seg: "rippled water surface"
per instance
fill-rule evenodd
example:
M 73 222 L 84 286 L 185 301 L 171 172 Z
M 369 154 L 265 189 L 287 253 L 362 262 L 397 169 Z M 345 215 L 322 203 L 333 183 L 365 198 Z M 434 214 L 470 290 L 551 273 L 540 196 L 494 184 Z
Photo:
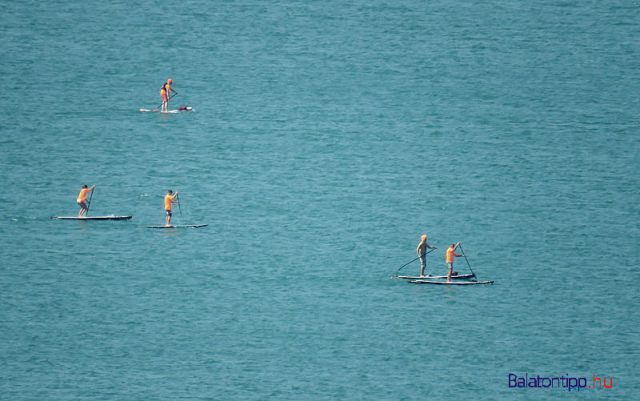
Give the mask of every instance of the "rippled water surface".
M 640 393 L 638 373 L 640 321 L 637 306 L 639 222 L 640 22 L 637 2 L 629 1 L 456 2 L 434 1 L 146 2 L 13 2 L 5 5 L 0 20 L 3 118 L 0 122 L 0 237 L 3 260 L 0 270 L 0 399 L 23 400 L 474 400 L 635 399 Z M 444 275 L 443 253 L 449 243 L 461 241 L 471 267 L 480 279 L 496 280 L 493 286 L 448 287 L 410 285 L 393 278 L 398 268 L 413 258 L 420 234 L 425 231 L 438 250 L 428 257 L 429 271 Z M 613 378 L 612 390 L 512 389 L 508 374 Z M 121 222 L 55 221 L 49 216 L 77 214 L 75 199 L 82 183 L 97 184 L 90 215 L 132 214 L 133 220 Z M 163 223 L 162 197 L 168 188 L 179 191 L 183 200 L 174 222 L 209 224 L 200 230 L 149 230 L 146 225 Z M 137 111 L 159 106 L 159 86 L 170 76 L 178 93 L 170 106 L 190 105 L 195 112 L 165 115 Z M 464 259 L 457 259 L 457 271 L 469 271 Z M 400 271 L 416 274 L 416 261 Z

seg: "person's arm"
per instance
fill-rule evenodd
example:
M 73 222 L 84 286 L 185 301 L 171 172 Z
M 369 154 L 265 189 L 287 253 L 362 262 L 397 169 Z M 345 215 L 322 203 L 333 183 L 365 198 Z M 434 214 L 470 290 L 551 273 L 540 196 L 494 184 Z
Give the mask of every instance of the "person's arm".
M 94 190 L 96 186 L 96 184 L 95 184 L 90 188 L 90 192 Z
M 457 242 L 454 248 L 454 252 L 456 257 L 461 257 L 465 256 L 463 254 L 459 254 L 455 253 L 455 251 L 461 243 L 462 242 Z

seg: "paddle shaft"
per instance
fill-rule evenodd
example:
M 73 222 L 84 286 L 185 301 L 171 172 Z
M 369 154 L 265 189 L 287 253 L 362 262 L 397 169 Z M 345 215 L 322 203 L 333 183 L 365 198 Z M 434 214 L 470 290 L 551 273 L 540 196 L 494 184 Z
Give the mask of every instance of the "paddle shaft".
M 178 203 L 177 201 L 178 205 L 181 218 L 182 217 L 181 204 L 181 198 L 180 200 L 179 196 L 176 196 Z
M 95 185 L 91 191 L 91 192 L 89 200 L 87 204 L 87 210 L 85 214 L 86 215 L 88 215 L 89 209 L 91 205 L 92 200 L 92 196 L 93 196 L 95 189 Z
M 464 251 L 461 245 L 461 243 L 459 246 L 462 252 L 463 256 L 464 257 L 467 264 L 469 268 L 469 269 L 474 276 L 476 276 L 472 269 Z
M 411 263 L 419 259 L 422 256 L 419 256 L 406 263 L 397 270 L 397 273 L 403 268 L 410 264 Z M 432 252 L 438 248 L 431 248 L 433 249 L 429 249 L 425 254 L 425 256 Z

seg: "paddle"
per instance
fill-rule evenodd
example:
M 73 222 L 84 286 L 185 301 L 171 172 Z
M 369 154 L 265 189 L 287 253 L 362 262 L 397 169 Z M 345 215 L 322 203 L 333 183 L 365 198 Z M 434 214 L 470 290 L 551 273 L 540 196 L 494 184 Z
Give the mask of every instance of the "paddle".
M 89 209 L 91 205 L 92 197 L 95 191 L 95 185 L 94 185 L 91 191 L 90 197 L 89 200 L 87 204 L 87 210 L 84 215 L 85 216 L 87 216 L 89 211 Z
M 464 251 L 460 243 L 459 245 L 460 249 L 463 255 L 470 270 L 474 277 L 477 277 L 473 271 L 468 260 Z
M 176 195 L 178 205 L 180 214 L 181 218 L 182 217 L 181 206 L 181 201 L 178 195 Z
M 419 259 L 422 256 L 419 256 L 417 257 L 403 265 L 397 270 L 396 275 L 397 276 L 400 270 L 408 265 L 413 262 Z M 438 248 L 432 247 L 434 248 L 429 249 L 425 254 L 425 256 L 437 249 Z

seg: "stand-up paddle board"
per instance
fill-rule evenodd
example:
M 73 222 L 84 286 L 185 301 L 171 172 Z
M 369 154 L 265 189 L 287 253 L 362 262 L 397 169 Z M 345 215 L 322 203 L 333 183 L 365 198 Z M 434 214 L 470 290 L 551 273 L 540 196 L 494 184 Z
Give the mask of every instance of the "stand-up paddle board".
M 445 285 L 470 285 L 489 284 L 493 284 L 495 281 L 453 281 L 449 282 L 445 281 L 420 280 L 419 280 L 412 280 L 408 283 L 418 284 L 422 284 Z
M 51 219 L 66 220 L 127 220 L 132 218 L 132 215 L 120 216 L 110 215 L 108 216 L 86 216 L 82 217 L 76 216 L 52 216 Z
M 187 225 L 155 225 L 147 226 L 147 228 L 163 229 L 184 228 L 199 228 L 208 226 L 208 224 L 189 224 Z
M 436 276 L 429 275 L 425 276 L 398 276 L 396 277 L 400 279 L 413 280 L 420 280 L 441 279 L 445 279 L 448 277 L 445 275 L 440 275 Z M 476 276 L 473 274 L 459 274 L 457 275 L 452 275 L 451 279 L 468 279 L 473 278 Z
M 175 114 L 175 113 L 188 112 L 193 110 L 193 108 L 189 106 L 185 106 L 178 109 L 175 109 L 166 111 L 162 111 L 159 109 L 152 109 L 140 108 L 139 111 L 142 112 L 151 112 Z

